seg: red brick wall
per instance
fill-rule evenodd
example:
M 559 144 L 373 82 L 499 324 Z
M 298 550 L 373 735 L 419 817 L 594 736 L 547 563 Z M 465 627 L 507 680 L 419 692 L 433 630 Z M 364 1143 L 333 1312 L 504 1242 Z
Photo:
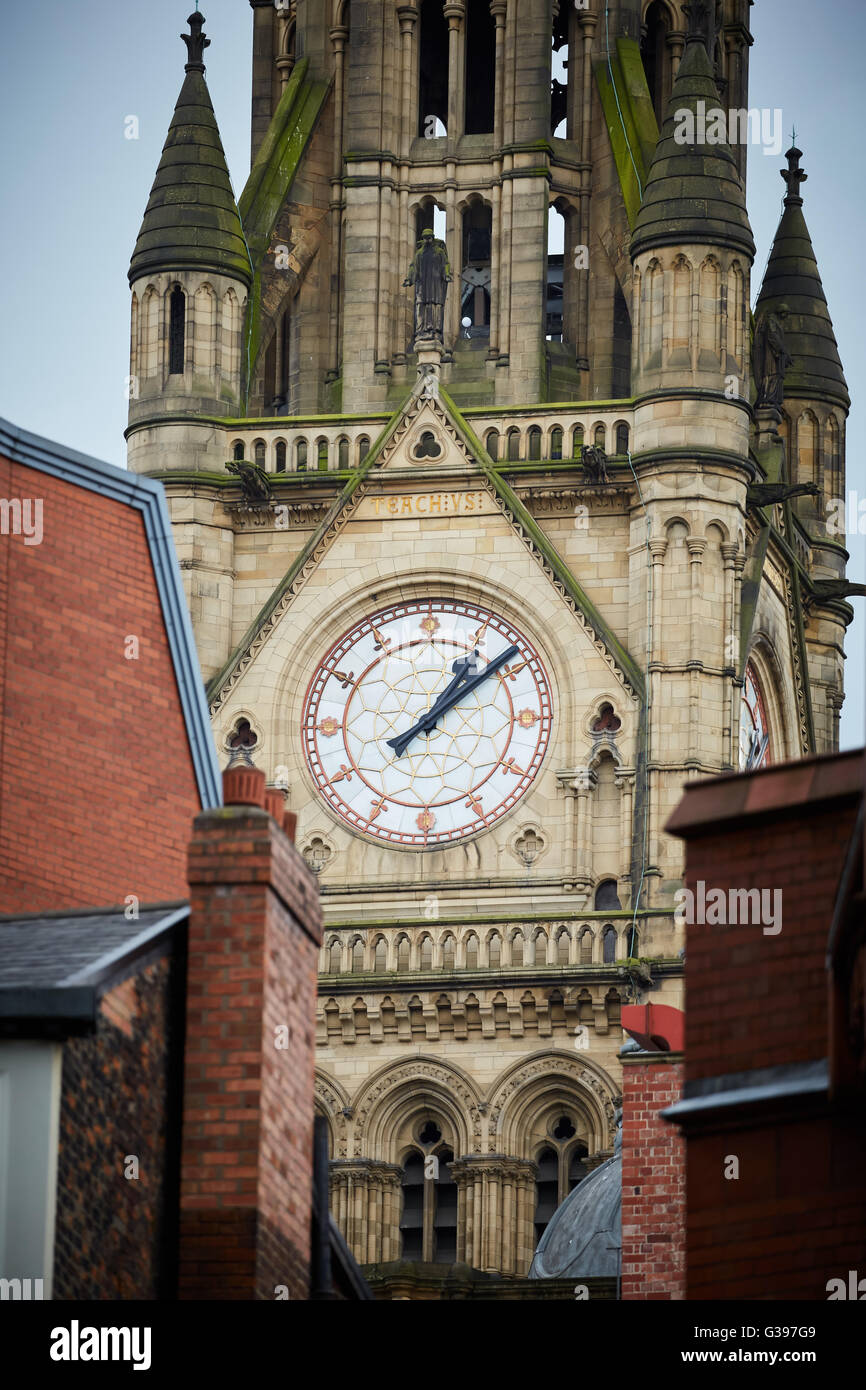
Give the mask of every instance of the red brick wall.
M 172 1007 L 172 972 L 179 968 L 165 959 L 153 964 L 103 997 L 95 1036 L 68 1039 L 63 1050 L 53 1298 L 64 1300 L 154 1299 L 167 1296 L 173 1268 L 177 1168 L 171 1169 L 178 1138 L 179 1115 L 174 1111 L 171 1072 L 178 1067 L 180 1043 Z M 135 1155 L 139 1161 L 139 1178 L 125 1177 L 126 1156 Z
M 673 1126 L 659 1118 L 659 1112 L 680 1098 L 684 1068 L 681 1061 L 672 1061 L 655 1054 L 626 1054 L 623 1060 L 622 1205 L 622 1298 L 626 1300 L 677 1300 L 685 1298 L 685 1164 L 684 1141 Z
M 185 858 L 190 819 L 200 807 L 186 733 L 141 514 L 125 505 L 0 457 L 0 496 L 43 499 L 43 539 L 40 545 L 25 545 L 23 536 L 0 536 L 0 814 L 0 910 L 10 912 L 122 903 L 129 894 L 150 902 L 179 899 L 186 895 Z M 124 659 L 124 639 L 130 634 L 139 637 L 139 659 Z
M 826 1282 L 856 1269 L 866 1278 L 866 1194 L 862 1183 L 866 1164 L 866 1139 L 859 1124 L 825 1116 L 768 1125 L 755 1118 L 756 1129 L 690 1136 L 688 1143 L 688 1299 L 790 1299 L 827 1300 Z M 724 1177 L 731 1155 L 739 1160 L 739 1177 Z
M 223 811 L 198 816 L 188 858 L 191 901 L 181 1200 L 180 1298 L 274 1299 L 277 1286 L 286 1286 L 291 1299 L 304 1299 L 308 1291 L 312 1197 L 314 1027 L 321 924 L 316 880 L 295 848 L 264 809 L 227 805 Z M 276 1028 L 289 1027 L 288 1049 L 278 1049 Z
M 851 801 L 804 807 L 804 814 L 761 823 L 747 818 L 735 829 L 727 825 L 713 835 L 688 840 L 686 886 L 695 892 L 699 879 L 708 887 L 782 890 L 782 930 L 777 936 L 764 935 L 761 925 L 715 926 L 694 924 L 686 927 L 686 1048 L 688 1080 L 827 1057 L 827 983 L 824 958 L 833 903 L 857 808 Z

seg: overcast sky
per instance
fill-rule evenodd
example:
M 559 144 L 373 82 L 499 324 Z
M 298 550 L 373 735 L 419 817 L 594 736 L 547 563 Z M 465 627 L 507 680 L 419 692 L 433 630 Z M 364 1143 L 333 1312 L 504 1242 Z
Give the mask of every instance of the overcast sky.
M 110 0 L 49 0 L 23 5 L 1 0 L 3 42 L 0 58 L 1 187 L 3 191 L 0 364 L 0 415 L 25 428 L 124 467 L 129 317 L 128 264 L 183 74 L 186 50 L 179 38 L 192 4 L 158 0 L 136 5 Z M 854 405 L 849 422 L 847 456 L 848 488 L 866 503 L 864 281 L 850 259 L 866 221 L 861 134 L 862 55 L 866 44 L 866 0 L 759 0 L 752 12 L 751 105 L 782 110 L 786 137 L 795 125 L 806 171 L 805 209 Z M 235 189 L 239 195 L 249 169 L 249 95 L 252 12 L 245 0 L 209 0 L 202 4 L 212 45 L 206 52 L 207 76 Z M 749 210 L 758 248 L 751 293 L 754 304 L 781 209 L 783 159 L 757 151 L 749 160 Z M 842 747 L 864 743 L 864 602 L 856 599 L 857 618 L 849 631 Z M 866 536 L 849 537 L 851 579 L 866 580 Z M 128 116 L 138 117 L 139 139 L 125 139 Z

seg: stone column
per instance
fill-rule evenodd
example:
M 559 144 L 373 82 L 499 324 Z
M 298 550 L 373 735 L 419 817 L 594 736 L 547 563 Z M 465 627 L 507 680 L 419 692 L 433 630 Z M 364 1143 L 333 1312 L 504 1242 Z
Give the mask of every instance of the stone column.
M 498 152 L 503 145 L 505 76 L 504 65 L 505 39 L 505 25 L 507 6 L 507 0 L 490 0 L 490 11 L 495 23 L 495 101 L 494 134 L 495 147 Z
M 462 0 L 447 0 L 443 12 L 448 25 L 449 41 L 447 150 L 450 156 L 456 149 L 458 140 L 463 133 L 464 89 L 464 53 L 465 29 L 463 24 L 465 9 Z

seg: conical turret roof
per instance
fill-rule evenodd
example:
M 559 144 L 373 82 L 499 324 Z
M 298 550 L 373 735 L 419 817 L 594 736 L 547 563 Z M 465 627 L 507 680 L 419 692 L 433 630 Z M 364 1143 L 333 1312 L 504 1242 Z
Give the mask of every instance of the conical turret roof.
M 746 207 L 745 189 L 728 143 L 706 143 L 706 134 L 715 135 L 717 125 L 710 113 L 720 110 L 719 96 L 701 28 L 705 10 L 700 0 L 693 0 L 691 26 L 634 228 L 631 247 L 632 258 L 652 248 L 687 243 L 725 246 L 754 258 L 755 247 Z
M 850 400 L 831 320 L 808 228 L 802 211 L 803 199 L 798 189 L 808 176 L 798 165 L 803 153 L 794 146 L 787 152 L 788 168 L 781 171 L 788 190 L 755 311 L 756 322 L 769 312 L 788 311 L 783 320 L 786 350 L 793 360 L 785 375 L 785 395 L 796 398 L 829 400 L 848 409 Z
M 203 50 L 210 42 L 201 31 L 204 17 L 197 12 L 187 20 L 193 33 L 181 36 L 187 44 L 189 60 L 130 265 L 130 283 L 141 276 L 165 270 L 210 270 L 235 277 L 249 286 L 251 279 L 250 263 L 217 124 L 204 75 Z

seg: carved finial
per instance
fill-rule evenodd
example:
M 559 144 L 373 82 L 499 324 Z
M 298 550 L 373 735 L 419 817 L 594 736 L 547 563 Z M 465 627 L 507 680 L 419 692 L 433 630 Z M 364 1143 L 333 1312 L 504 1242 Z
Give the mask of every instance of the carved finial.
M 786 153 L 788 168 L 780 171 L 782 177 L 786 184 L 787 192 L 784 202 L 786 206 L 801 206 L 803 201 L 798 188 L 809 177 L 800 167 L 800 160 L 803 152 L 794 145 Z
M 698 40 L 707 48 L 709 5 L 708 0 L 689 0 L 683 7 L 689 23 L 687 34 L 687 42 Z
M 186 44 L 188 52 L 188 60 L 185 66 L 186 71 L 196 70 L 204 72 L 205 66 L 203 61 L 204 49 L 210 45 L 210 40 L 201 32 L 205 19 L 197 9 L 187 20 L 192 32 L 188 35 L 184 33 L 180 36 Z

